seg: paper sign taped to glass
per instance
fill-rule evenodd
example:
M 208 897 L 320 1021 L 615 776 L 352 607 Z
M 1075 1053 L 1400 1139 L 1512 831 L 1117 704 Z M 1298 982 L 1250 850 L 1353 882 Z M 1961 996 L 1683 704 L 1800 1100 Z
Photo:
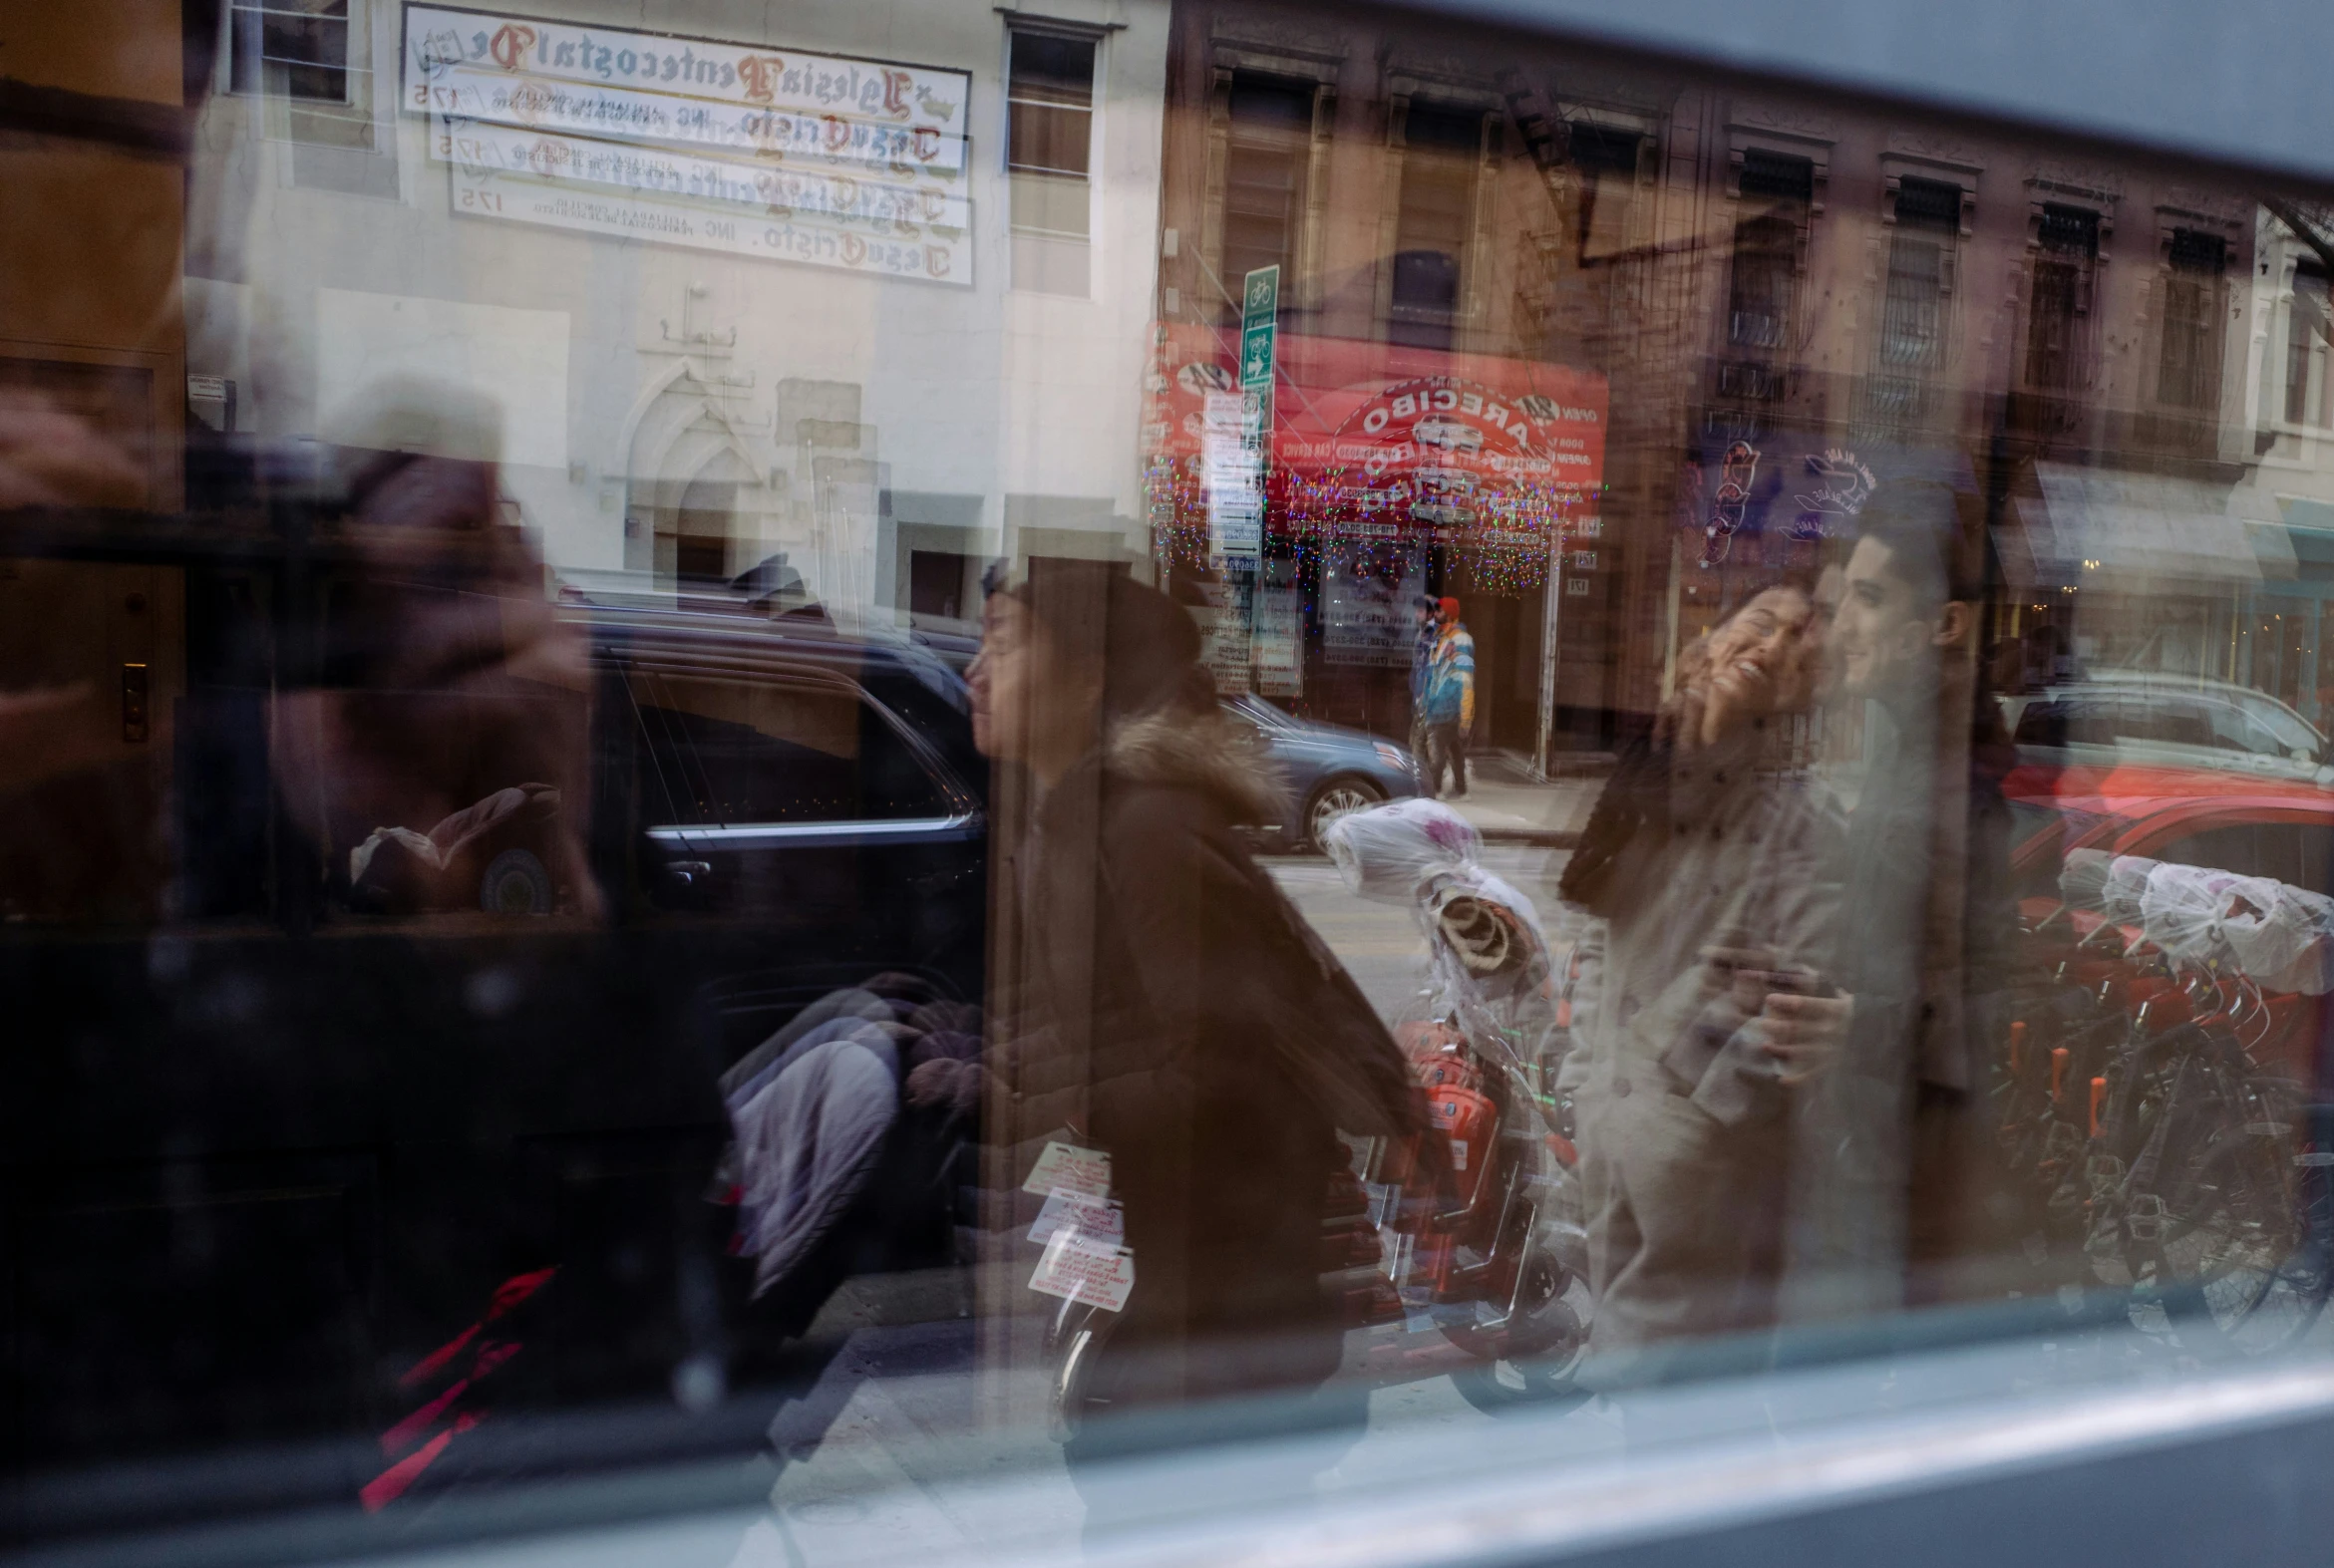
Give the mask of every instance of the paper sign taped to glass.
M 1136 1278 L 1132 1250 L 1065 1226 L 1054 1233 L 1029 1283 L 1032 1290 L 1116 1312 L 1124 1309 Z
M 1107 1198 L 1110 1188 L 1110 1158 L 1107 1152 L 1085 1148 L 1058 1141 L 1049 1141 L 1023 1185 L 1024 1192 L 1050 1197 L 1059 1191 L 1099 1199 Z
M 1091 1239 L 1116 1244 L 1124 1241 L 1125 1231 L 1123 1208 L 1109 1199 L 1058 1189 L 1049 1196 L 1027 1235 L 1031 1242 L 1045 1243 L 1066 1226 Z

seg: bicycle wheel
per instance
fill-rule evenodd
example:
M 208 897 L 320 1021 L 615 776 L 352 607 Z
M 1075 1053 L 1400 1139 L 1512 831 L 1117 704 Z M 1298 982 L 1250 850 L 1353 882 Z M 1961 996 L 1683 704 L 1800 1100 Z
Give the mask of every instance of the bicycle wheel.
M 2305 1334 L 2321 1315 L 2334 1276 L 2302 1213 L 2299 1188 L 2283 1134 L 2237 1130 L 2212 1141 L 2188 1161 L 2166 1200 L 2163 1233 L 2150 1286 L 2170 1327 L 2185 1340 L 2198 1340 L 2241 1355 L 2264 1355 L 2286 1347 Z

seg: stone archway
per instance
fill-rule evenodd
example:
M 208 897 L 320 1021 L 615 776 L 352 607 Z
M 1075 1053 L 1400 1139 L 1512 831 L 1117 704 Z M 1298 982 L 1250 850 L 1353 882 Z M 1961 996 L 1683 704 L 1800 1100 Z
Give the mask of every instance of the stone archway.
M 635 422 L 627 456 L 626 567 L 650 573 L 659 588 L 727 580 L 777 548 L 775 537 L 783 516 L 783 499 L 749 438 L 761 434 L 739 430 L 717 399 L 684 374 L 651 399 Z

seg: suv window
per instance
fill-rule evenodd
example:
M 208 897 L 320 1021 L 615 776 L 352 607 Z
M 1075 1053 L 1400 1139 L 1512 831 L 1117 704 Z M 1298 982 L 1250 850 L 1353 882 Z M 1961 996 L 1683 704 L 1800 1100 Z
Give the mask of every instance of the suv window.
M 825 682 L 721 678 L 636 671 L 631 685 L 643 743 L 644 800 L 653 825 L 725 825 L 912 818 L 947 814 L 948 804 L 939 787 L 886 718 L 854 689 Z
M 2282 756 L 2284 750 L 2267 730 L 2244 711 L 2232 705 L 2215 703 L 2209 706 L 2212 730 L 2212 744 L 2224 749 L 2249 753 Z
M 2209 724 L 2201 705 L 2181 699 L 2125 699 L 2114 704 L 2117 739 L 2202 747 L 2213 744 Z
M 2305 822 L 2252 822 L 2211 827 L 2171 839 L 2147 853 L 2159 859 L 2221 869 L 2240 875 L 2266 877 L 2322 894 L 2334 894 L 2334 824 Z

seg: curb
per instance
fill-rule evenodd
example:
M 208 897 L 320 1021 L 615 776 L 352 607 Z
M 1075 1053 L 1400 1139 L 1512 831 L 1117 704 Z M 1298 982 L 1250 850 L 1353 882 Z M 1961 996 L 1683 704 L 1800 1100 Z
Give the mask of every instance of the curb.
M 1577 846 L 1581 835 L 1576 829 L 1497 828 L 1479 827 L 1478 832 L 1486 843 L 1517 843 L 1550 848 L 1572 848 Z

